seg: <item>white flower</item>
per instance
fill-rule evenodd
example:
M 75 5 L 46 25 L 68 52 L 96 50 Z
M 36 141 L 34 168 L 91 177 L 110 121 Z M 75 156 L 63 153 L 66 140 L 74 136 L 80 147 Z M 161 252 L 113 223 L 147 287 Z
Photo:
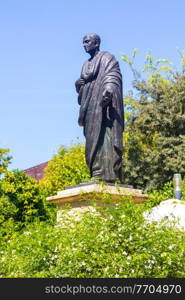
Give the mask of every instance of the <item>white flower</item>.
M 85 266 L 87 264 L 85 262 L 81 262 L 79 265 L 81 268 L 81 266 Z
M 152 267 L 153 266 L 149 265 L 145 267 L 148 269 L 152 269 Z
M 30 235 L 32 233 L 28 231 L 25 231 L 24 234 L 26 235 Z
M 54 255 L 50 258 L 53 260 L 54 260 L 59 257 L 56 255 Z

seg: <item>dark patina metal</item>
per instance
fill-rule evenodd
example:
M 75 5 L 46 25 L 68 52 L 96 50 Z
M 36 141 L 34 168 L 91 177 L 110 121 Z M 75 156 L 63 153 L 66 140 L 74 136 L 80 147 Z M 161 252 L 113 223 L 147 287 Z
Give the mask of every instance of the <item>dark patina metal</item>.
M 78 119 L 79 125 L 83 127 L 86 140 L 86 161 L 90 171 L 91 177 L 96 178 L 100 178 L 105 181 L 114 183 L 117 179 L 121 180 L 122 168 L 122 154 L 123 150 L 122 137 L 124 122 L 122 87 L 122 77 L 118 63 L 113 55 L 108 52 L 100 51 L 100 37 L 96 34 L 88 34 L 83 39 L 83 45 L 86 52 L 90 54 L 90 59 L 86 61 L 83 65 L 80 78 L 75 82 L 76 90 L 78 94 L 78 102 L 80 106 L 79 121 Z

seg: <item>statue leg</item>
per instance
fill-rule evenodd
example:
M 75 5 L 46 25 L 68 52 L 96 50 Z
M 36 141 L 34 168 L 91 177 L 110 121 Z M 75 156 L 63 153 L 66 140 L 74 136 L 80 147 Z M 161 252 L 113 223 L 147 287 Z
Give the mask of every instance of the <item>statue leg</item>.
M 115 161 L 115 152 L 113 135 L 112 126 L 112 120 L 110 120 L 109 115 L 108 108 L 107 110 L 104 114 L 101 131 L 100 134 L 96 152 L 94 156 L 91 173 L 92 173 L 92 177 L 98 177 L 107 182 L 115 182 L 117 178 L 118 180 L 118 175 L 116 174 L 114 169 Z

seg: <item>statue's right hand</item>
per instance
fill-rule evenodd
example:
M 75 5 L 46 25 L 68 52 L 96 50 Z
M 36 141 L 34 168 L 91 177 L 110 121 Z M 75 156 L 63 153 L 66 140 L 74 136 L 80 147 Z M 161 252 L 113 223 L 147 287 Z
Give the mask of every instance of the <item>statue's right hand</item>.
M 79 91 L 81 87 L 81 86 L 85 85 L 85 80 L 81 78 L 79 79 L 75 82 L 76 90 L 78 93 Z
M 78 80 L 78 83 L 80 86 L 85 85 L 85 80 L 81 78 Z
M 84 124 L 83 119 L 79 117 L 78 122 L 79 126 L 84 126 Z

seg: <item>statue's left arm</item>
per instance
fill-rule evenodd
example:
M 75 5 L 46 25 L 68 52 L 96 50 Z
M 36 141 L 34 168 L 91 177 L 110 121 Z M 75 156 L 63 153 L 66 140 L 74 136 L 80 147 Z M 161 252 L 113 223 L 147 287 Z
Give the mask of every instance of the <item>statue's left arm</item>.
M 102 107 L 104 107 L 106 106 L 113 100 L 116 89 L 121 89 L 122 85 L 122 78 L 118 62 L 117 61 L 114 56 L 107 52 L 104 57 L 103 65 L 104 63 L 106 66 L 105 70 L 105 74 L 103 86 L 102 99 Z

